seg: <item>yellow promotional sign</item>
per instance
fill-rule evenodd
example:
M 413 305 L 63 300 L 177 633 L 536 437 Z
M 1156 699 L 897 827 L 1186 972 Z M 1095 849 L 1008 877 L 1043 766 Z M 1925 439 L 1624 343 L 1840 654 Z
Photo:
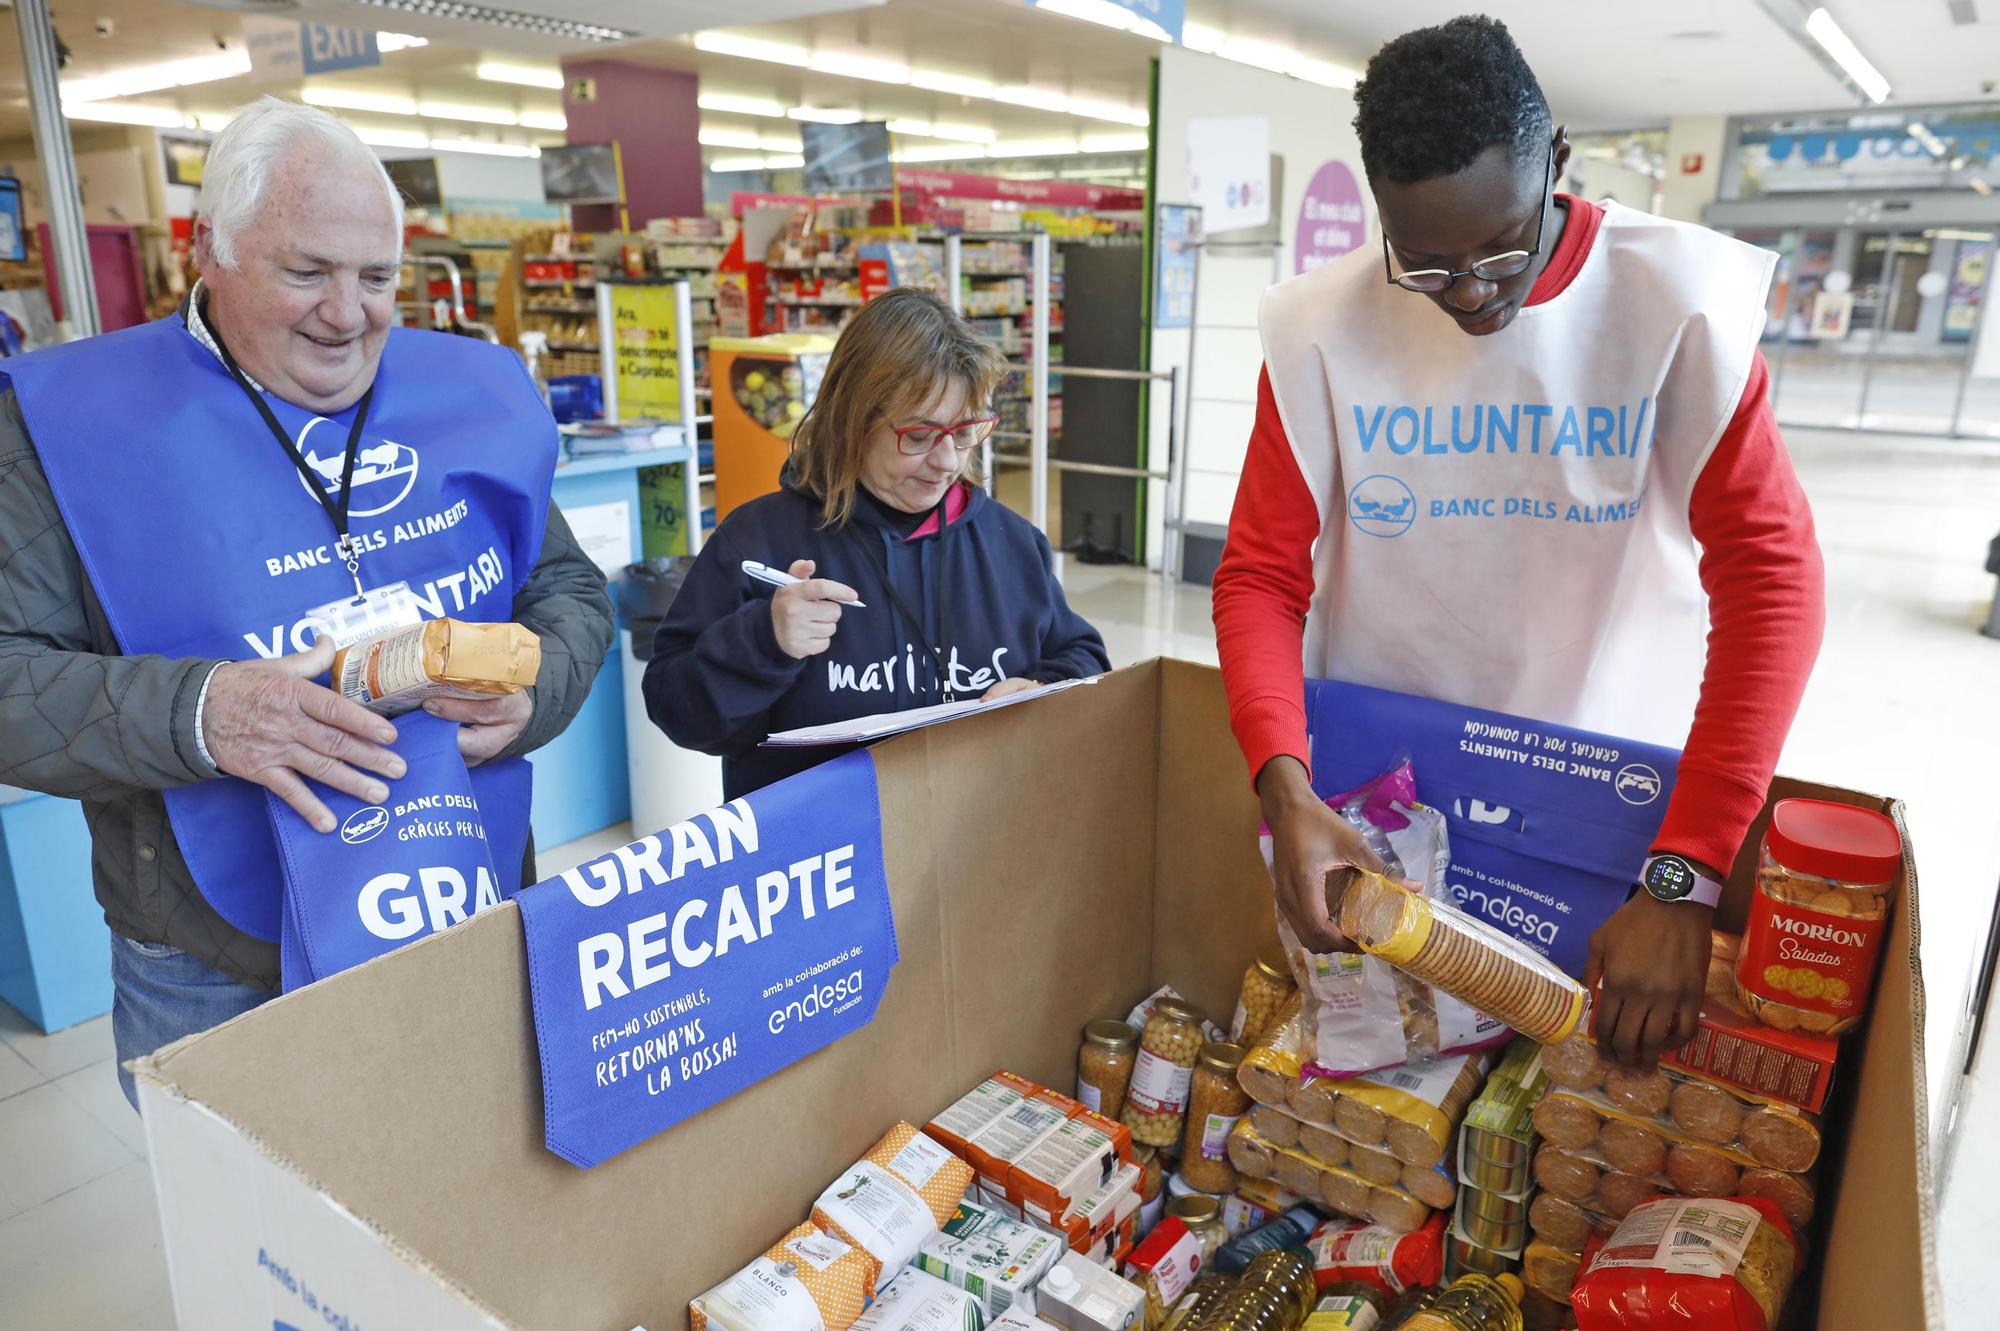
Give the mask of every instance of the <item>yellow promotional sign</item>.
M 670 284 L 619 284 L 611 286 L 613 322 L 613 365 L 619 418 L 626 420 L 649 418 L 671 421 L 679 419 L 681 407 L 679 353 L 675 315 L 675 287 Z

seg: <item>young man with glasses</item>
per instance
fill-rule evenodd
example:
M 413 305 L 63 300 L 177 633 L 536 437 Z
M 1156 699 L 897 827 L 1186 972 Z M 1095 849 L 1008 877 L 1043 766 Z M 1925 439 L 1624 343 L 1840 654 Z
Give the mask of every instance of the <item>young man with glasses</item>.
M 1552 192 L 1572 151 L 1522 55 L 1500 22 L 1470 16 L 1401 36 L 1375 55 L 1357 92 L 1356 128 L 1384 239 L 1266 294 L 1257 417 L 1213 594 L 1218 643 L 1234 726 L 1274 834 L 1279 904 L 1308 946 L 1339 947 L 1322 886 L 1330 869 L 1371 859 L 1365 846 L 1311 794 L 1301 674 L 1339 678 L 1683 748 L 1652 858 L 1631 868 L 1640 889 L 1591 936 L 1588 980 L 1603 979 L 1597 1026 L 1607 1051 L 1635 1067 L 1694 1034 L 1720 884 L 1759 809 L 1822 638 L 1825 587 L 1811 516 L 1773 419 L 1760 340 L 1769 257 L 1702 228 Z

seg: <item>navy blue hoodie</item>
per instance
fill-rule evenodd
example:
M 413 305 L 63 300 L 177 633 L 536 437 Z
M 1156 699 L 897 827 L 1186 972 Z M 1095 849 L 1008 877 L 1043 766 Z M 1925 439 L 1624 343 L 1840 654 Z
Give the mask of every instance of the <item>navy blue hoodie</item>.
M 854 514 L 842 529 L 824 528 L 820 498 L 797 487 L 788 475 L 783 488 L 736 509 L 705 544 L 658 632 L 643 683 L 648 715 L 678 745 L 722 756 L 725 797 L 734 798 L 836 756 L 842 747 L 758 748 L 769 733 L 943 702 L 932 648 L 941 654 L 959 700 L 976 699 L 1001 678 L 1023 676 L 1047 683 L 1104 672 L 1110 663 L 1100 635 L 1069 607 L 1053 574 L 1050 545 L 1032 525 L 973 486 L 962 486 L 963 511 L 943 526 L 886 508 L 857 486 Z M 779 649 L 768 605 L 776 589 L 749 579 L 739 566 L 749 559 L 783 570 L 801 558 L 816 562 L 816 575 L 852 586 L 865 606 L 845 608 L 827 653 L 796 661 Z

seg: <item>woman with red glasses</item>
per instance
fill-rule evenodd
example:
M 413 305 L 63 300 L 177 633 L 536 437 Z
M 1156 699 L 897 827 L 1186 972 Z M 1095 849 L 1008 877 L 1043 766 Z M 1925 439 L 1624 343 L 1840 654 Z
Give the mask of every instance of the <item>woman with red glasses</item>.
M 977 453 L 996 425 L 990 398 L 1008 369 L 1001 355 L 934 294 L 901 288 L 866 304 L 838 339 L 814 404 L 797 429 L 779 490 L 734 510 L 704 546 L 658 633 L 643 687 L 650 717 L 677 744 L 722 756 L 725 796 L 732 799 L 836 755 L 838 747 L 759 749 L 771 732 L 954 701 L 996 697 L 1110 668 L 1102 638 L 1065 601 L 1046 538 L 1025 520 L 991 499 L 971 480 Z M 784 571 L 797 582 L 774 588 L 744 570 L 750 564 Z

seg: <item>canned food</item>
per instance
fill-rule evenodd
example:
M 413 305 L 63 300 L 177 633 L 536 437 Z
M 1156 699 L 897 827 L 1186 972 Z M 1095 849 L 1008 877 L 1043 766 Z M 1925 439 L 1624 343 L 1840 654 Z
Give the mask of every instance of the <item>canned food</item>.
M 1468 1188 L 1461 1191 L 1454 1227 L 1457 1233 L 1485 1248 L 1503 1251 L 1518 1251 L 1526 1242 L 1528 1230 L 1528 1207 L 1526 1201 L 1506 1198 Z
M 1468 1152 L 1462 1161 L 1461 1181 L 1469 1187 L 1491 1193 L 1524 1196 L 1529 1190 L 1532 1183 L 1529 1160 L 1524 1156 L 1520 1163 L 1512 1165 L 1500 1165 Z
M 1493 1276 L 1517 1269 L 1520 1258 L 1520 1250 L 1507 1251 L 1490 1248 L 1470 1241 L 1454 1230 L 1451 1234 L 1447 1252 L 1446 1277 L 1448 1281 L 1470 1272 Z
M 1467 1127 L 1464 1134 L 1465 1153 L 1468 1159 L 1475 1157 L 1499 1166 L 1525 1165 L 1531 1154 L 1530 1143 L 1509 1136 Z

